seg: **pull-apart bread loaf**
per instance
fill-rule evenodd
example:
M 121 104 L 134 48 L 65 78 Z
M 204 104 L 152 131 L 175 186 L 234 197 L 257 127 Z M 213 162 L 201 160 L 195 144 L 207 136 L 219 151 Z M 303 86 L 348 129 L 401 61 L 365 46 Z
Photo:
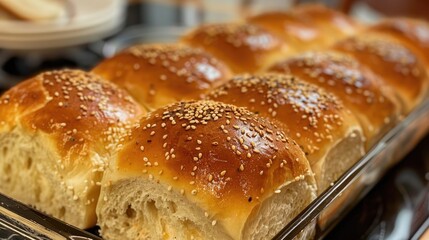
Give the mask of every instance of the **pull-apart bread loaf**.
M 130 137 L 125 140 L 104 176 L 97 211 L 102 236 L 108 239 L 270 239 L 314 199 L 316 192 L 315 181 L 307 160 L 299 146 L 271 122 L 250 112 L 246 109 L 211 101 L 197 101 L 176 103 L 151 113 L 140 121 L 140 126 L 133 129 Z
M 287 56 L 290 54 L 291 48 L 279 37 L 276 34 L 269 31 L 256 25 L 241 23 L 227 23 L 223 24 L 212 24 L 200 26 L 187 34 L 182 38 L 182 42 L 196 48 L 200 48 L 208 52 L 228 65 L 235 74 L 247 72 L 251 73 L 261 71 L 265 69 L 274 62 Z
M 209 93 L 208 98 L 242 107 L 246 107 L 251 111 L 271 119 L 280 121 L 284 130 L 297 142 L 306 154 L 318 184 L 319 192 L 324 190 L 364 155 L 364 140 L 361 127 L 354 115 L 334 96 L 316 86 L 300 80 L 292 76 L 288 75 L 270 73 L 268 74 L 236 76 L 228 82 Z
M 229 68 L 215 58 L 199 49 L 195 49 L 179 44 L 144 44 L 131 47 L 110 58 L 103 61 L 92 71 L 124 88 L 141 104 L 147 108 L 152 110 L 180 100 L 184 100 L 199 99 L 201 94 L 212 88 L 220 85 L 230 78 L 231 74 Z
M 136 119 L 143 112 L 125 91 L 121 90 L 112 84 L 92 74 L 77 70 L 63 70 L 43 73 L 33 78 L 23 82 L 6 92 L 0 99 L 0 191 L 5 194 L 78 227 L 85 228 L 95 225 L 96 221 L 95 209 L 99 194 L 101 177 L 109 158 L 113 141 L 104 136 L 104 132 L 119 136 L 119 132 L 110 132 L 112 127 L 122 126 Z
M 379 80 L 369 71 L 364 68 L 354 59 L 345 55 L 332 52 L 310 52 L 297 56 L 293 57 L 278 63 L 271 67 L 269 71 L 292 74 L 306 81 L 316 85 L 335 95 L 340 98 L 345 106 L 352 111 L 360 122 L 364 132 L 367 141 L 366 146 L 371 147 L 389 128 L 395 124 L 399 117 L 400 113 L 400 107 L 390 90 L 382 87 Z
M 420 58 L 404 45 L 394 39 L 378 35 L 364 34 L 341 41 L 334 45 L 334 49 L 349 54 L 359 61 L 364 66 L 368 68 L 379 77 L 383 84 L 392 87 L 400 98 L 401 103 L 404 107 L 405 113 L 409 113 L 413 108 L 421 102 L 426 95 L 429 83 L 428 75 L 424 63 Z

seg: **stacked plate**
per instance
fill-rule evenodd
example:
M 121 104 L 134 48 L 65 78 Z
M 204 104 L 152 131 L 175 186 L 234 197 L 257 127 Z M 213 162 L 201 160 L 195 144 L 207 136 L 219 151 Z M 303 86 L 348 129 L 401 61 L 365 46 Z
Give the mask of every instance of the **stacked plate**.
M 124 0 L 56 0 L 64 11 L 58 18 L 47 21 L 39 21 L 35 22 L 18 20 L 3 13 L 0 18 L 0 48 L 4 49 L 21 50 L 37 50 L 70 47 L 95 41 L 112 34 L 120 28 L 124 19 L 124 8 L 125 4 Z

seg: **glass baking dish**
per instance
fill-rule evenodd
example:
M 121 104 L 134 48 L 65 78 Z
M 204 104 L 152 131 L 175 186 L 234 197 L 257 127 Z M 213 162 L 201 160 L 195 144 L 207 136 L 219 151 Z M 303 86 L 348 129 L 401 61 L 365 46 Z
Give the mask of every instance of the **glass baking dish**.
M 316 226 L 314 239 L 321 239 L 337 224 L 353 206 L 371 190 L 388 169 L 403 158 L 429 131 L 429 100 L 426 100 L 392 129 L 358 162 L 328 189 L 314 201 L 292 221 L 280 231 L 274 239 L 295 239 L 300 232 Z M 41 213 L 0 194 L 0 239 L 8 237 L 2 235 L 9 232 L 13 234 L 21 233 L 32 237 L 29 239 L 101 239 L 95 235 L 97 231 L 91 228 L 90 232 L 77 229 L 60 221 L 44 215 Z M 130 45 L 143 42 L 147 43 L 156 42 L 173 42 L 187 29 L 178 27 L 159 29 L 144 28 L 139 26 L 135 26 L 128 29 L 102 46 L 100 51 L 106 58 Z

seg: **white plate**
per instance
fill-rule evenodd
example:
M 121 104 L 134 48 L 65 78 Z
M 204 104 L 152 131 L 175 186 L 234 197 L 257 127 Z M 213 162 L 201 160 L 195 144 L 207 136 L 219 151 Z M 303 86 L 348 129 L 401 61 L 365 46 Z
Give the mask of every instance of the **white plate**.
M 124 7 L 124 0 L 55 0 L 64 6 L 65 12 L 62 16 L 57 19 L 50 21 L 31 22 L 27 21 L 22 21 L 14 19 L 0 19 L 0 34 L 38 34 L 60 32 L 72 31 L 90 27 L 107 21 L 119 12 L 121 12 Z
M 12 41 L 29 42 L 29 43 L 37 41 L 49 41 L 59 39 L 64 39 L 72 37 L 78 37 L 82 35 L 87 35 L 97 31 L 101 28 L 109 28 L 109 25 L 113 24 L 114 25 L 123 18 L 123 13 L 119 13 L 114 15 L 111 19 L 107 19 L 107 21 L 88 27 L 80 29 L 63 32 L 56 32 L 41 34 L 30 34 L 32 35 L 24 34 L 0 34 L 0 41 Z
M 79 45 L 98 40 L 104 37 L 111 35 L 118 30 L 121 26 L 123 22 L 123 15 L 119 15 L 115 17 L 108 21 L 99 25 L 79 31 L 64 33 L 44 35 L 33 37 L 15 37 L 9 38 L 0 35 L 0 48 L 10 49 L 17 50 L 37 50 L 68 47 Z

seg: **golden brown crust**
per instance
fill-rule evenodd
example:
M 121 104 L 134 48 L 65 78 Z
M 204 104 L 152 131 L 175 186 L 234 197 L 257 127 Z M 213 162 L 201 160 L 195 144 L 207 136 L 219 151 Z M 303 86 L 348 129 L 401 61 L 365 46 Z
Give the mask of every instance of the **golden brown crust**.
M 310 22 L 305 19 L 287 12 L 267 12 L 248 18 L 247 21 L 252 24 L 258 25 L 266 29 L 275 33 L 285 41 L 291 47 L 292 51 L 301 51 L 313 49 L 317 48 L 321 48 L 327 44 L 324 41 L 324 36 L 320 30 L 315 24 Z
M 242 107 L 246 107 L 251 111 L 272 119 L 276 119 L 283 123 L 286 133 L 290 134 L 306 153 L 311 165 L 320 160 L 337 140 L 345 137 L 350 131 L 350 127 L 358 128 L 359 125 L 349 111 L 345 109 L 340 101 L 335 97 L 316 86 L 300 80 L 292 76 L 280 74 L 269 73 L 258 75 L 247 75 L 237 76 L 228 82 L 209 93 L 208 98 Z
M 368 140 L 369 140 L 381 131 L 386 124 L 395 122 L 398 114 L 398 108 L 389 95 L 382 89 L 374 75 L 364 69 L 358 62 L 351 58 L 344 55 L 331 52 L 310 52 L 287 60 L 279 63 L 270 68 L 270 71 L 292 74 L 304 80 L 317 85 L 334 94 L 342 100 L 345 106 L 352 110 L 360 119 L 364 118 L 368 121 L 361 125 Z
M 316 24 L 327 38 L 326 39 L 329 43 L 333 43 L 337 41 L 342 38 L 352 35 L 356 34 L 361 28 L 361 26 L 351 18 L 342 13 L 338 11 L 333 10 L 324 6 L 320 4 L 303 4 L 291 9 L 291 13 L 306 19 L 312 23 Z
M 350 38 L 335 44 L 334 49 L 349 54 L 355 58 L 363 65 L 367 67 L 378 76 L 385 84 L 390 86 L 398 92 L 406 108 L 407 112 L 411 111 L 421 100 L 426 93 L 429 80 L 424 66 L 417 56 L 411 52 L 408 48 L 391 39 L 387 39 L 382 37 L 369 35 L 361 35 L 363 36 Z
M 183 37 L 182 41 L 191 46 L 201 48 L 223 61 L 231 68 L 234 73 L 253 72 L 257 72 L 262 70 L 280 57 L 284 57 L 288 53 L 289 49 L 281 39 L 274 34 L 260 27 L 249 24 L 230 23 L 228 24 L 218 24 L 204 25 L 194 30 Z
M 116 165 L 121 172 L 133 173 L 157 180 L 170 185 L 195 201 L 204 201 L 204 204 L 225 212 L 231 211 L 238 208 L 251 209 L 286 183 L 309 174 L 309 166 L 304 154 L 293 140 L 287 137 L 281 130 L 265 119 L 253 114 L 246 109 L 211 101 L 198 101 L 194 102 L 179 102 L 153 112 L 146 118 L 141 120 L 140 126 L 134 129 L 131 136 L 124 144 L 123 148 L 118 155 Z
M 12 128 L 19 124 L 30 132 L 40 131 L 49 135 L 53 143 L 57 145 L 57 149 L 61 157 L 62 168 L 66 171 L 70 171 L 79 166 L 92 164 L 88 159 L 90 152 L 95 151 L 99 153 L 106 152 L 107 142 L 102 140 L 105 132 L 112 126 L 117 126 L 136 119 L 143 113 L 139 107 L 125 91 L 93 74 L 77 70 L 62 70 L 42 73 L 14 87 L 5 93 L 0 99 L 0 109 L 1 123 L 3 127 Z
M 427 22 L 415 19 L 403 18 L 390 18 L 392 19 L 387 19 L 375 24 L 367 29 L 371 34 L 377 33 L 382 34 L 389 37 L 392 37 L 400 41 L 404 44 L 411 50 L 413 50 L 414 54 L 419 55 L 425 62 L 429 67 L 429 25 Z
M 151 109 L 158 108 L 179 100 L 184 100 L 199 99 L 201 94 L 205 93 L 206 91 L 223 83 L 231 76 L 230 70 L 221 62 L 201 50 L 192 48 L 177 44 L 145 44 L 131 47 L 111 58 L 105 60 L 92 70 L 94 72 L 123 87 L 127 90 L 143 105 Z

